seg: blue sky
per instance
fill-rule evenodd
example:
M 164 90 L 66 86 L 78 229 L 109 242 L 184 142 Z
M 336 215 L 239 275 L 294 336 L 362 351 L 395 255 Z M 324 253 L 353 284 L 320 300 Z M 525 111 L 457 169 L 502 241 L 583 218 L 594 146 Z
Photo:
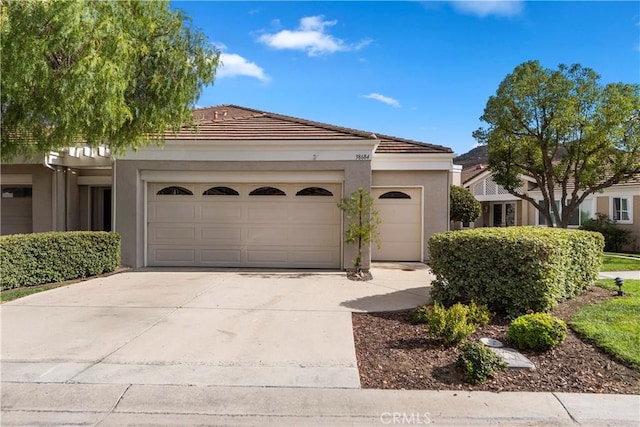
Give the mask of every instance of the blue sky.
M 172 1 L 172 7 L 184 10 L 221 51 L 224 65 L 219 70 L 214 84 L 204 89 L 197 106 L 232 104 L 363 130 L 447 146 L 460 155 L 476 145 L 471 133 L 484 124 L 479 120 L 489 97 L 494 94 L 500 82 L 520 63 L 538 59 L 544 67 L 555 68 L 560 64 L 579 63 L 600 73 L 603 82 L 640 83 L 640 3 L 635 1 L 569 2 L 474 1 L 470 2 L 314 2 L 254 2 Z

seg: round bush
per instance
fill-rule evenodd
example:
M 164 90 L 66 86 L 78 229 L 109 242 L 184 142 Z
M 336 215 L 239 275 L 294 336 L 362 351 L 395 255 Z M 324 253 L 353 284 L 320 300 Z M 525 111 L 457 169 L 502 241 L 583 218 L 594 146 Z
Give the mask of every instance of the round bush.
M 530 349 L 544 351 L 552 348 L 565 340 L 567 331 L 567 327 L 564 321 L 548 314 L 544 313 L 534 313 L 521 316 L 512 321 L 507 333 L 507 337 L 518 349 L 525 350 Z
M 497 371 L 506 369 L 507 365 L 502 359 L 483 344 L 476 342 L 467 342 L 461 346 L 461 352 L 456 362 L 456 366 L 464 370 L 466 374 L 466 381 L 471 384 L 483 383 Z

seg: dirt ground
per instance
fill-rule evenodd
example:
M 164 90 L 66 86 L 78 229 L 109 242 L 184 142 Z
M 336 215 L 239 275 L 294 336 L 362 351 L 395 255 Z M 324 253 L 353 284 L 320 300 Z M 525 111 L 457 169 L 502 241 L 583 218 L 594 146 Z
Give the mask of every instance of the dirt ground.
M 425 325 L 415 325 L 409 322 L 409 311 L 389 313 L 353 313 L 353 319 L 355 344 L 362 388 L 398 389 L 457 390 L 514 391 L 533 391 L 640 394 L 640 372 L 624 365 L 581 339 L 570 329 L 566 340 L 554 349 L 543 353 L 528 351 L 521 352 L 537 366 L 535 370 L 515 369 L 499 372 L 485 383 L 473 386 L 464 382 L 464 374 L 454 367 L 460 351 L 456 348 L 443 346 L 428 337 Z M 612 291 L 593 286 L 579 296 L 562 303 L 554 310 L 553 314 L 566 321 L 583 305 L 601 301 L 613 295 Z M 506 333 L 509 323 L 505 318 L 494 318 L 491 323 L 478 329 L 470 338 L 476 340 L 482 337 L 495 338 L 507 344 Z

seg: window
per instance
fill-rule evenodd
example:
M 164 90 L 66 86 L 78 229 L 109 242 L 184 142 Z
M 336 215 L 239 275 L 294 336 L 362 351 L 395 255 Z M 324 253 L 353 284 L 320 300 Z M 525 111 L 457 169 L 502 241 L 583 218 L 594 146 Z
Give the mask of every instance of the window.
M 496 227 L 509 226 L 516 226 L 516 202 L 501 202 L 499 203 L 491 203 L 492 215 L 492 226 Z
M 385 193 L 380 196 L 379 195 L 379 199 L 411 199 L 411 196 L 403 192 L 395 191 L 391 191 Z
M 164 188 L 160 190 L 155 194 L 160 195 L 193 195 L 193 193 L 189 190 L 183 187 L 177 186 L 170 186 Z
M 330 191 L 320 187 L 308 187 L 301 190 L 296 193 L 296 196 L 333 196 L 333 193 Z
M 573 211 L 569 220 L 568 227 L 578 227 L 582 225 L 582 223 L 593 217 L 593 200 L 588 198 L 583 203 Z M 546 220 L 542 212 L 538 211 L 538 225 L 546 225 Z M 554 212 L 550 212 L 552 217 L 552 223 L 556 226 L 556 222 L 553 213 Z M 539 200 L 538 202 L 543 209 L 545 205 L 544 200 Z M 560 201 L 556 201 L 556 206 L 560 207 Z
M 262 187 L 255 189 L 248 194 L 251 196 L 286 196 L 286 193 L 279 189 L 274 187 Z
M 239 196 L 239 192 L 229 187 L 223 186 L 216 186 L 218 187 L 213 187 L 208 189 L 203 192 L 203 195 L 220 196 Z
M 32 187 L 8 187 L 2 189 L 2 198 L 32 198 Z
M 611 219 L 620 223 L 625 223 L 629 224 L 633 223 L 632 212 L 632 199 L 629 197 L 611 197 Z

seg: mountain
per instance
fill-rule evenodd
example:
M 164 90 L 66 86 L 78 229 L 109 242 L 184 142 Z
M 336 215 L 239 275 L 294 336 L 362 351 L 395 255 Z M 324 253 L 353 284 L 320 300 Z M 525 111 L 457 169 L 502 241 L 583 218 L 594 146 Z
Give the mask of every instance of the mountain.
M 457 156 L 454 160 L 454 164 L 461 165 L 466 169 L 468 167 L 480 164 L 486 164 L 488 161 L 488 149 L 487 145 L 480 145 L 475 148 L 464 154 Z

